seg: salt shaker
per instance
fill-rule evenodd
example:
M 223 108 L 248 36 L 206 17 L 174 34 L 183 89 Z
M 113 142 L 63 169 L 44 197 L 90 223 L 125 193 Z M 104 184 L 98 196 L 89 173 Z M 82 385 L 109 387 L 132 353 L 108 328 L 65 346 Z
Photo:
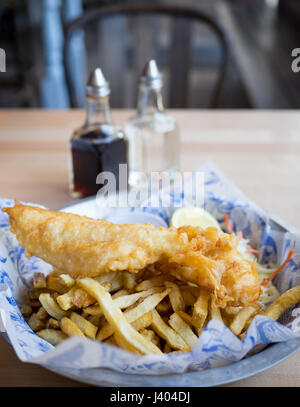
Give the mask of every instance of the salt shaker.
M 151 173 L 155 172 L 159 174 L 166 171 L 171 177 L 179 170 L 179 131 L 178 126 L 174 118 L 165 113 L 162 98 L 163 79 L 155 61 L 151 60 L 146 63 L 139 80 L 137 111 L 135 115 L 126 124 L 124 128 L 129 141 L 129 185 L 134 188 L 147 188 L 150 179 Z

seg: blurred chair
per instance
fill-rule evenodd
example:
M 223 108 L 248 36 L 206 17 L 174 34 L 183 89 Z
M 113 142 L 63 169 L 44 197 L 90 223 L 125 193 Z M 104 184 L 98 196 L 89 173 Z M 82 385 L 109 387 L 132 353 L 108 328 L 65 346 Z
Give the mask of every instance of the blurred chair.
M 109 33 L 105 35 L 101 30 L 103 57 L 102 61 L 94 57 L 94 63 L 89 65 L 89 70 L 100 64 L 112 86 L 112 96 L 119 96 L 120 92 L 124 92 L 124 83 L 126 79 L 126 64 L 130 58 L 136 57 L 138 61 L 134 81 L 131 88 L 132 92 L 142 65 L 149 59 L 154 58 L 160 63 L 160 59 L 158 51 L 154 49 L 161 31 L 160 27 L 149 19 L 149 16 L 159 16 L 171 18 L 173 23 L 171 32 L 172 38 L 168 61 L 169 75 L 169 107 L 187 107 L 188 82 L 191 65 L 190 45 L 192 32 L 192 23 L 203 24 L 210 28 L 217 40 L 220 47 L 220 55 L 215 82 L 211 94 L 209 106 L 214 108 L 218 106 L 221 90 L 224 82 L 229 55 L 229 47 L 226 33 L 217 21 L 209 15 L 199 10 L 183 6 L 159 4 L 151 3 L 137 4 L 116 4 L 94 8 L 82 13 L 79 17 L 67 23 L 64 30 L 65 36 L 64 57 L 67 84 L 72 107 L 78 107 L 77 88 L 86 78 L 74 78 L 72 65 L 77 62 L 69 57 L 70 47 L 75 36 L 88 30 L 93 30 L 89 37 L 89 48 L 93 47 L 97 50 L 97 42 L 92 40 L 96 37 L 93 24 L 98 23 L 100 27 L 106 25 Z M 141 18 L 140 23 L 134 22 L 131 26 L 132 49 L 139 43 L 139 50 L 140 56 L 128 51 L 128 36 L 121 34 L 130 26 L 124 23 L 125 19 L 119 19 L 125 15 L 126 19 L 137 16 Z M 127 47 L 127 53 L 123 49 Z M 112 41 L 116 41 L 115 46 Z

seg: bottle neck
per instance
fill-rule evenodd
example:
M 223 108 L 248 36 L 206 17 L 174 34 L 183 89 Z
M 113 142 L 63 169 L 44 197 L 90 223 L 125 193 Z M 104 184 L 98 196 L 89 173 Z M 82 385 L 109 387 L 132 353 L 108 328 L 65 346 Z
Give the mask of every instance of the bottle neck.
M 112 124 L 110 112 L 109 100 L 109 96 L 101 97 L 95 97 L 87 96 L 87 102 L 86 109 L 87 113 L 86 120 L 84 124 L 84 128 L 91 127 L 96 127 L 102 124 Z
M 139 87 L 138 98 L 137 110 L 138 116 L 140 116 L 150 114 L 152 114 L 156 112 L 163 112 L 164 108 L 162 99 L 161 88 L 155 89 L 142 86 Z

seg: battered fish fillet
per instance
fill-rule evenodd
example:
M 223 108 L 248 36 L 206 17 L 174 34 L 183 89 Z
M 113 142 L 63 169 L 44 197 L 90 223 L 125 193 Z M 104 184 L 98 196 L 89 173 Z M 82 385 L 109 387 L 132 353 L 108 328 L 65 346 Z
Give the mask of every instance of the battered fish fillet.
M 142 224 L 118 225 L 102 220 L 96 220 L 86 217 L 29 206 L 16 203 L 14 207 L 2 209 L 10 216 L 11 232 L 15 233 L 20 244 L 24 249 L 27 256 L 37 256 L 58 269 L 68 273 L 75 278 L 88 276 L 93 277 L 112 270 L 125 270 L 135 273 L 149 265 L 159 262 L 166 271 L 174 274 L 185 280 L 193 282 L 209 290 L 214 293 L 219 304 L 223 306 L 227 303 L 238 305 L 248 305 L 256 302 L 260 294 L 260 288 L 257 278 L 256 266 L 243 258 L 237 249 L 237 242 L 234 237 L 221 232 L 213 228 L 203 230 L 199 228 L 187 227 L 176 229 L 157 228 L 150 224 Z

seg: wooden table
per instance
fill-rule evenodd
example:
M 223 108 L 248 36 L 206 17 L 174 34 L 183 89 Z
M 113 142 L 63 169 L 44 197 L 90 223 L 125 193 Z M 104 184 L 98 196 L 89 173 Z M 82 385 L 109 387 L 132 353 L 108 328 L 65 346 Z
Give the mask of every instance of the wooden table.
M 178 119 L 181 129 L 181 162 L 183 170 L 194 170 L 206 160 L 211 158 L 235 184 L 260 206 L 276 214 L 300 229 L 300 113 L 296 111 L 240 111 L 178 110 L 171 113 Z M 80 110 L 67 111 L 3 110 L 0 113 L 0 196 L 38 203 L 54 208 L 71 202 L 68 190 L 68 141 L 74 128 L 80 126 L 84 117 L 84 112 Z M 0 338 L 0 386 L 64 386 L 74 386 L 79 384 L 56 375 L 40 367 L 19 362 L 10 347 Z M 230 386 L 300 386 L 300 351 L 286 361 L 263 373 L 235 383 Z M 123 123 L 132 112 L 116 110 L 112 114 L 116 123 Z

